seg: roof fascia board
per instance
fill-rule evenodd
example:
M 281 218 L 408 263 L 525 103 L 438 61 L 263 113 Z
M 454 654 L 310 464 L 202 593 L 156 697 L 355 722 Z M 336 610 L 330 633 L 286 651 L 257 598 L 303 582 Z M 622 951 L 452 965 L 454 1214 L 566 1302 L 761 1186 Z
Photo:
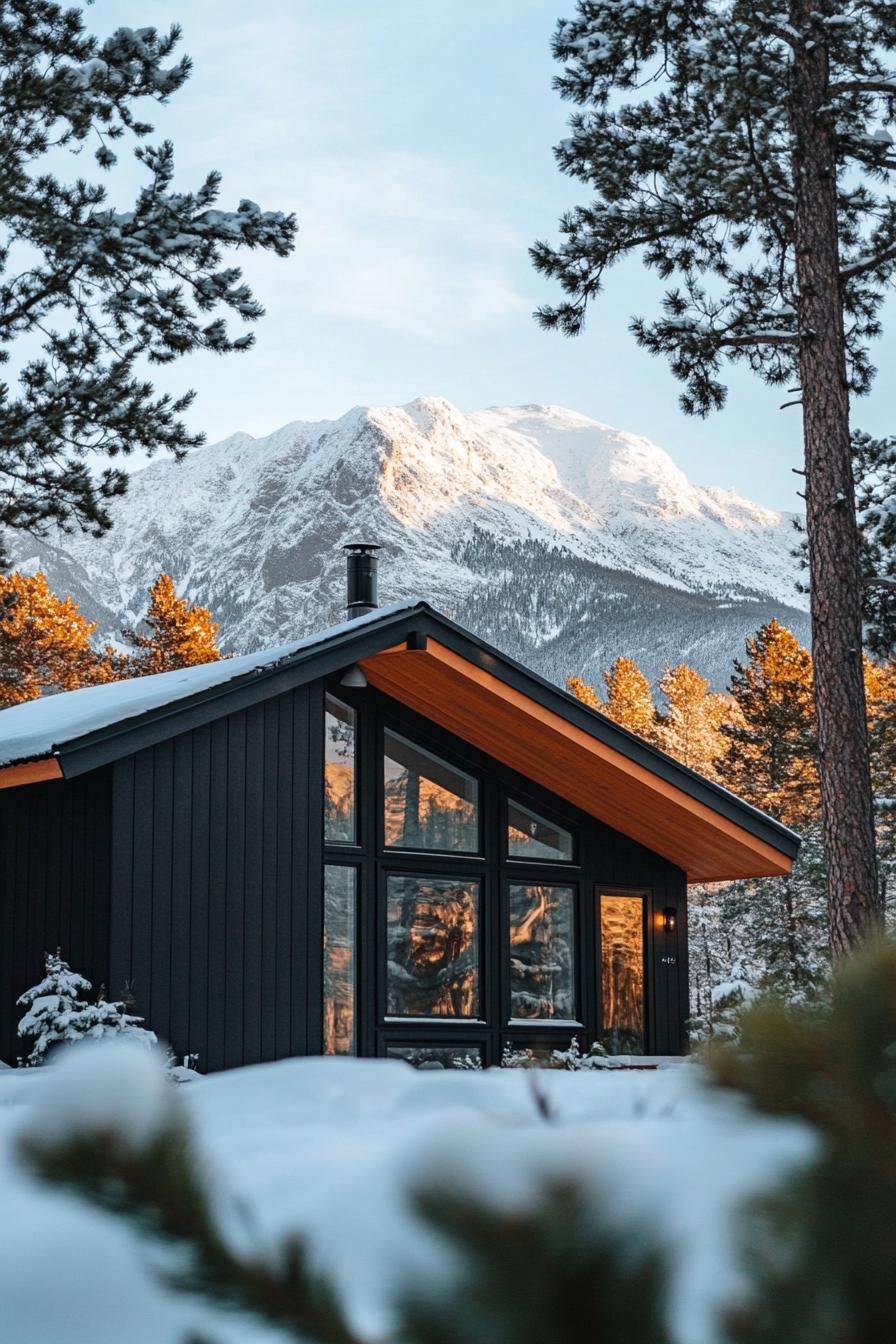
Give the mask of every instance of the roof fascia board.
M 348 631 L 321 646 L 312 646 L 294 655 L 295 661 L 282 662 L 272 667 L 247 673 L 242 677 L 94 732 L 58 747 L 58 755 L 65 778 L 77 776 L 143 749 L 331 674 L 362 658 L 379 651 L 420 628 L 420 617 L 415 608 L 392 616 L 380 624 L 370 624 L 360 632 Z M 345 645 L 350 642 L 349 654 Z
M 358 629 L 348 627 L 325 643 L 300 650 L 288 660 L 116 724 L 60 746 L 58 754 L 64 776 L 71 777 L 99 767 L 121 757 L 303 685 L 389 647 L 412 634 L 427 635 L 636 762 L 793 859 L 799 852 L 800 838 L 788 828 L 650 746 L 541 677 L 422 602 Z
M 760 838 L 767 841 L 793 859 L 798 855 L 801 838 L 787 827 L 638 738 L 505 655 L 496 653 L 447 619 L 436 616 L 435 622 L 424 618 L 421 629 L 476 665 L 611 747 Z

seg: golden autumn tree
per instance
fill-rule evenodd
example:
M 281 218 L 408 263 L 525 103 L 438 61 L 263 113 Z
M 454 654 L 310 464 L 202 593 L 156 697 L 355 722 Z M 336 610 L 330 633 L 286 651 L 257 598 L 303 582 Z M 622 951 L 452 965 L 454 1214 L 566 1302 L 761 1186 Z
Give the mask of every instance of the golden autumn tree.
M 124 638 L 136 651 L 130 661 L 128 676 L 142 676 L 217 661 L 222 657 L 217 645 L 218 626 L 208 609 L 178 596 L 171 576 L 162 572 L 149 590 L 150 604 L 144 620 L 146 632 L 130 629 L 123 631 Z
M 115 673 L 106 651 L 98 654 L 90 643 L 96 624 L 87 620 L 72 597 L 60 597 L 52 592 L 42 571 L 32 575 L 14 572 L 0 576 L 0 708 L 32 700 L 44 693 L 70 690 L 112 679 Z
M 603 675 L 608 697 L 602 710 L 616 723 L 648 741 L 655 742 L 657 733 L 657 716 L 650 684 L 635 661 L 627 657 L 618 657 Z
M 585 682 L 581 675 L 568 675 L 566 679 L 566 690 L 581 702 L 590 708 L 600 710 L 605 712 L 605 708 L 593 686 Z
M 618 724 L 648 741 L 656 741 L 656 713 L 650 683 L 633 659 L 619 656 L 603 675 L 607 693 L 607 701 L 602 701 L 595 688 L 579 676 L 567 676 L 566 689 L 583 703 L 598 710 Z
M 722 745 L 721 724 L 734 712 L 727 696 L 711 691 L 709 681 L 688 665 L 683 663 L 675 666 L 666 666 L 660 679 L 659 688 L 666 702 L 665 710 L 658 715 L 657 745 L 685 765 L 712 779 L 718 779 L 715 763 Z
M 817 821 L 821 806 L 818 772 L 812 657 L 789 630 L 773 618 L 747 640 L 747 661 L 735 661 L 730 690 L 740 714 L 723 726 L 724 744 L 717 766 L 725 785 L 759 808 L 771 812 L 787 824 L 799 827 Z

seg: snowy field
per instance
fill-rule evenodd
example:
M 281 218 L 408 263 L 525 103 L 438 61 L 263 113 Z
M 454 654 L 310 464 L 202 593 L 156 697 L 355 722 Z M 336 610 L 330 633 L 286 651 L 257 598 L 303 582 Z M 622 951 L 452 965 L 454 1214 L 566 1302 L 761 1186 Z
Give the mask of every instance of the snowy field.
M 358 1329 L 371 1341 L 388 1339 L 391 1298 L 402 1284 L 452 1272 L 444 1251 L 408 1212 L 407 1191 L 429 1181 L 469 1187 L 504 1206 L 525 1206 L 541 1177 L 563 1174 L 579 1177 L 602 1217 L 645 1238 L 662 1237 L 673 1253 L 672 1325 L 680 1344 L 706 1344 L 715 1339 L 714 1313 L 738 1291 L 732 1212 L 745 1196 L 766 1186 L 812 1152 L 812 1138 L 797 1124 L 756 1118 L 733 1097 L 711 1093 L 692 1062 L 648 1072 L 537 1073 L 552 1119 L 541 1118 L 528 1071 L 416 1072 L 401 1061 L 306 1059 L 252 1067 L 197 1080 L 177 1088 L 238 1242 L 257 1246 L 288 1229 L 307 1231 L 320 1261 L 334 1276 Z M 139 1087 L 123 1078 L 120 1095 L 102 1090 L 86 1061 L 72 1102 L 73 1056 L 65 1090 L 59 1087 L 66 1066 L 0 1073 L 0 1290 L 5 1344 L 178 1344 L 191 1329 L 224 1344 L 266 1344 L 283 1336 L 164 1290 L 157 1280 L 166 1253 L 111 1217 L 34 1182 L 15 1155 L 16 1134 L 64 1124 L 78 1108 L 139 1111 Z

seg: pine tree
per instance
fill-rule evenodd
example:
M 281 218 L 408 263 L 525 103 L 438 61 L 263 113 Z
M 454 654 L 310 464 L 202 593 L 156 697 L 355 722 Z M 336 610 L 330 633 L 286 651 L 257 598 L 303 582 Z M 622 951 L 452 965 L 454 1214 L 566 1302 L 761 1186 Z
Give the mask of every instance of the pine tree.
M 710 691 L 709 682 L 694 669 L 684 663 L 674 667 L 666 666 L 658 685 L 666 701 L 666 709 L 659 716 L 657 734 L 658 745 L 685 765 L 710 778 L 717 778 L 715 764 L 721 745 L 720 728 L 731 710 L 725 696 Z
M 90 981 L 70 968 L 58 948 L 55 954 L 45 953 L 45 975 L 38 984 L 21 995 L 16 1002 L 27 1010 L 18 1024 L 18 1035 L 33 1041 L 30 1053 L 22 1062 L 27 1067 L 42 1065 L 55 1045 L 122 1034 L 147 1046 L 158 1043 L 155 1034 L 142 1026 L 143 1019 L 128 1012 L 126 1003 L 106 1001 L 102 988 L 93 1003 L 84 997 L 92 988 Z
M 896 487 L 896 437 L 877 439 L 859 430 L 852 433 L 852 444 L 865 597 L 865 645 L 872 655 L 884 659 L 896 656 Z
M 719 775 L 730 789 L 763 810 L 769 811 L 789 826 L 811 825 L 820 809 L 812 658 L 791 633 L 774 618 L 747 640 L 747 661 L 735 661 L 730 690 L 738 713 L 722 726 L 723 738 L 717 764 Z
M 650 352 L 665 355 L 684 386 L 683 410 L 704 415 L 726 400 L 720 373 L 724 360 L 743 361 L 771 385 L 798 385 L 803 421 L 807 537 L 823 817 L 835 945 L 839 954 L 852 948 L 880 919 L 862 666 L 862 595 L 849 422 L 850 396 L 868 390 L 873 374 L 866 347 L 880 329 L 880 308 L 896 272 L 896 200 L 888 192 L 896 166 L 888 125 L 896 116 L 896 80 L 889 64 L 896 52 L 896 5 L 862 0 L 845 7 L 837 0 L 640 0 L 578 0 L 575 17 L 558 23 L 552 50 L 564 67 L 555 84 L 575 104 L 571 134 L 555 151 L 561 170 L 592 188 L 595 198 L 564 215 L 560 245 L 535 244 L 533 264 L 562 285 L 566 298 L 539 313 L 543 325 L 577 335 L 611 265 L 635 253 L 669 285 L 658 321 L 633 321 L 635 337 Z
M 73 598 L 61 598 L 52 593 L 43 572 L 31 576 L 15 572 L 7 576 L 0 575 L 0 708 L 34 699 L 45 692 L 64 691 L 112 679 L 116 671 L 111 650 L 97 655 L 90 642 L 96 624 L 85 620 Z
M 618 657 L 604 675 L 607 697 L 604 712 L 617 723 L 649 742 L 657 742 L 657 716 L 650 684 L 634 660 L 626 657 Z
M 865 657 L 864 668 L 869 728 L 882 904 L 890 917 L 893 913 L 889 898 L 896 875 L 896 661 L 881 665 Z
M 585 682 L 582 676 L 569 674 L 566 679 L 566 690 L 581 702 L 591 708 L 604 711 L 605 708 L 593 686 Z
M 0 525 L 38 530 L 51 523 L 101 532 L 109 526 L 108 502 L 125 490 L 126 476 L 118 467 L 95 471 L 94 459 L 162 448 L 179 455 L 203 438 L 188 431 L 181 417 L 194 395 L 157 394 L 137 365 L 167 364 L 192 351 L 235 352 L 250 348 L 252 335 L 232 336 L 224 316 L 228 311 L 251 323 L 264 312 L 235 267 L 224 263 L 230 248 L 263 249 L 285 257 L 294 248 L 295 219 L 242 200 L 235 212 L 216 209 L 221 176 L 213 171 L 196 190 L 174 189 L 174 152 L 171 143 L 147 144 L 152 128 L 142 117 L 151 101 L 163 104 L 184 85 L 191 71 L 190 58 L 172 59 L 181 31 L 121 27 L 102 41 L 86 32 L 79 9 L 44 0 L 14 0 L 0 12 L 0 67 L 4 92 L 0 123 L 4 168 L 0 184 L 0 245 L 4 261 L 22 254 L 21 268 L 0 279 L 0 359 L 7 361 L 19 338 L 42 338 L 42 356 L 25 356 L 16 394 L 5 385 L 0 393 Z M 114 168 L 117 148 L 129 139 L 148 179 L 130 208 L 113 208 L 102 180 L 86 180 L 86 149 L 92 143 L 98 177 Z M 77 176 L 68 184 L 53 174 L 46 158 L 47 147 L 73 153 Z
M 144 620 L 148 634 L 130 628 L 122 634 L 137 652 L 129 663 L 128 675 L 148 675 L 220 660 L 221 656 L 216 639 L 218 628 L 207 609 L 178 596 L 172 578 L 163 572 L 149 589 L 150 605 Z

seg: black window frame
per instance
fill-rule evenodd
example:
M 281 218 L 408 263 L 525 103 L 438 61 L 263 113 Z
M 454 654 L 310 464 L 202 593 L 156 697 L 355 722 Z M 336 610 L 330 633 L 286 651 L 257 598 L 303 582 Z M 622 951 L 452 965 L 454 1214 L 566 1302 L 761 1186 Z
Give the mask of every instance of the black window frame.
M 324 816 L 324 832 L 323 843 L 325 849 L 343 852 L 359 851 L 363 849 L 361 836 L 360 797 L 360 783 L 363 769 L 360 724 L 361 712 L 355 702 L 336 692 L 344 688 L 326 688 L 324 696 L 324 712 L 326 725 L 327 701 L 332 699 L 344 707 L 352 710 L 354 714 L 354 787 L 353 812 L 355 839 L 342 841 L 330 840 L 326 838 L 325 828 L 326 820 Z M 326 763 L 326 726 L 324 732 L 324 760 Z
M 502 885 L 502 955 L 506 988 L 503 1005 L 505 1011 L 503 1026 L 507 1032 L 544 1028 L 554 1031 L 566 1031 L 576 1035 L 586 1030 L 582 984 L 582 940 L 581 933 L 582 919 L 583 883 L 578 874 L 569 876 L 565 882 L 556 870 L 548 877 L 547 873 L 532 878 L 528 865 L 525 874 L 514 872 L 505 875 Z M 571 1019 L 532 1018 L 528 1019 L 512 1017 L 511 951 L 509 935 L 510 929 L 510 886 L 526 886 L 533 885 L 572 888 L 572 909 L 573 993 L 576 1017 Z
M 335 681 L 326 690 L 356 711 L 356 780 L 357 844 L 324 844 L 323 862 L 355 864 L 359 869 L 356 965 L 357 999 L 357 1054 L 384 1057 L 390 1044 L 413 1047 L 444 1044 L 480 1049 L 484 1067 L 499 1063 L 505 1047 L 565 1049 L 576 1036 L 584 1054 L 601 1037 L 599 892 L 639 895 L 644 899 L 645 937 L 645 1050 L 652 1052 L 656 1028 L 652 982 L 660 967 L 660 937 L 655 935 L 656 912 L 666 904 L 680 904 L 663 885 L 662 869 L 679 872 L 657 856 L 374 688 L 349 689 Z M 386 1015 L 385 879 L 387 874 L 475 877 L 481 882 L 479 942 L 481 1019 L 433 1018 L 419 1020 Z M 385 847 L 383 752 L 385 727 L 478 779 L 480 854 Z M 509 885 L 513 882 L 573 887 L 576 1025 L 549 1019 L 510 1019 Z M 510 797 L 573 834 L 574 860 L 524 859 L 509 856 L 507 803 Z M 660 869 L 659 883 L 637 880 Z
M 351 858 L 344 854 L 342 859 L 324 856 L 322 891 L 324 898 L 321 923 L 321 930 L 325 935 L 326 925 L 326 907 L 325 903 L 326 873 L 327 868 L 345 868 L 354 872 L 354 943 L 352 963 L 354 986 L 353 1025 L 353 1051 L 349 1054 L 326 1054 L 329 1058 L 353 1058 L 361 1055 L 361 1027 L 362 1015 L 360 950 L 362 943 L 360 928 L 362 916 L 362 889 L 364 878 L 363 866 L 360 860 Z M 322 964 L 321 985 L 323 989 L 325 968 Z M 336 850 L 338 841 L 331 847 Z M 321 1013 L 323 1018 L 324 1012 L 322 1004 Z
M 563 871 L 581 867 L 581 831 L 571 823 L 569 816 L 557 812 L 552 807 L 538 804 L 532 799 L 505 787 L 502 791 L 503 822 L 502 835 L 504 861 L 511 866 L 551 866 Z M 572 842 L 572 859 L 538 857 L 532 858 L 509 854 L 510 802 L 519 805 L 570 834 Z
M 483 802 L 484 782 L 478 772 L 463 765 L 456 760 L 399 730 L 392 722 L 384 719 L 379 723 L 378 740 L 381 801 L 379 807 L 379 829 L 377 839 L 378 853 L 385 856 L 400 855 L 435 856 L 485 861 L 486 841 Z M 409 745 L 418 748 L 473 779 L 477 788 L 476 816 L 477 838 L 477 848 L 473 850 L 426 849 L 407 845 L 385 845 L 385 774 L 384 765 L 386 753 L 385 739 L 387 732 L 399 737 Z

